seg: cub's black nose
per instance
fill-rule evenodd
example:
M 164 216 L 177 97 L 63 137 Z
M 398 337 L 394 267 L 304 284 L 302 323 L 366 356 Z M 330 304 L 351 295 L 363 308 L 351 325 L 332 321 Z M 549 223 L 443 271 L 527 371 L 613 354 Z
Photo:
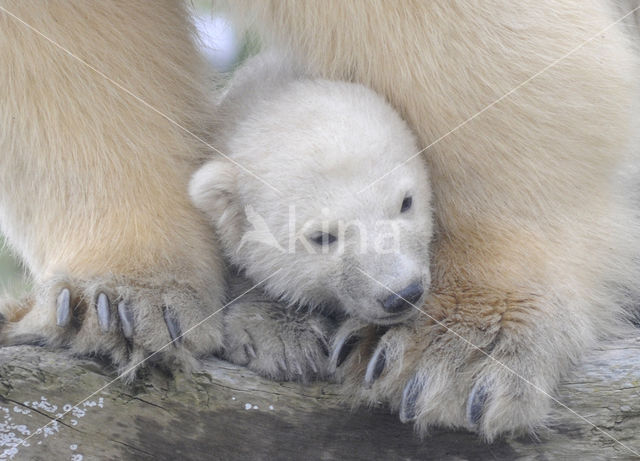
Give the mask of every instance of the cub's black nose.
M 384 311 L 391 313 L 398 313 L 406 310 L 412 307 L 412 305 L 419 301 L 424 292 L 421 282 L 414 282 L 395 294 L 392 294 L 385 299 L 381 301 Z

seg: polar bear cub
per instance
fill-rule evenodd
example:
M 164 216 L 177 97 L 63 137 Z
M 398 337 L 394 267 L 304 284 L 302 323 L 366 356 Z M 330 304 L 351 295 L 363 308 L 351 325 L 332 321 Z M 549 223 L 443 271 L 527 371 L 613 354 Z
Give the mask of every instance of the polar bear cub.
M 194 173 L 189 189 L 193 202 L 211 218 L 226 256 L 253 283 L 259 283 L 267 297 L 280 303 L 240 299 L 227 311 L 227 357 L 272 377 L 289 378 L 323 369 L 325 359 L 319 351 L 327 333 L 328 319 L 317 311 L 348 316 L 364 323 L 387 325 L 405 321 L 417 312 L 430 285 L 429 244 L 433 231 L 429 177 L 415 138 L 405 122 L 382 97 L 362 85 L 307 77 L 279 55 L 264 55 L 252 59 L 236 73 L 219 104 L 215 138 L 223 141 L 220 153 Z M 318 341 L 302 340 L 300 331 L 317 331 Z M 282 339 L 282 330 L 291 329 L 293 324 L 303 327 Z M 247 312 L 252 310 L 256 325 L 248 327 Z M 299 312 L 304 305 L 304 316 L 293 321 L 293 312 Z

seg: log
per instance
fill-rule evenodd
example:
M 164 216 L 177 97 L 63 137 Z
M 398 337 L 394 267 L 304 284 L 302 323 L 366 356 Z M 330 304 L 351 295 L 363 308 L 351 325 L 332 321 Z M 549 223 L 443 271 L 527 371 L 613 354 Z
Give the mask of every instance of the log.
M 179 374 L 171 376 L 159 369 L 153 369 L 130 387 L 114 379 L 115 373 L 96 360 L 69 357 L 63 353 L 30 346 L 0 348 L 0 459 L 72 459 L 76 460 L 107 459 L 222 459 L 226 460 L 267 459 L 362 459 L 443 459 L 447 460 L 514 459 L 540 460 L 555 459 L 636 459 L 633 451 L 640 452 L 640 335 L 608 344 L 586 357 L 584 362 L 559 388 L 557 397 L 560 402 L 608 433 L 611 438 L 560 405 L 553 407 L 549 427 L 534 437 L 504 438 L 487 445 L 470 432 L 437 430 L 421 440 L 409 425 L 403 424 L 384 407 L 349 409 L 340 399 L 338 386 L 326 383 L 308 385 L 267 381 L 245 369 L 214 358 L 204 360 L 204 369 L 189 377 Z M 55 417 L 70 409 L 58 422 Z

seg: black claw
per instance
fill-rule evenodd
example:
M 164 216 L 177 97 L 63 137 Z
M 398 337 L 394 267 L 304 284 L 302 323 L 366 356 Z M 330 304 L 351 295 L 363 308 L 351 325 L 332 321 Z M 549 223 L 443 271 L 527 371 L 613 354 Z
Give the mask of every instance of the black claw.
M 180 324 L 174 311 L 169 307 L 163 305 L 163 313 L 166 325 L 171 339 L 174 343 L 174 345 L 182 343 L 182 338 L 183 340 Z
M 328 345 L 325 339 L 323 338 L 318 338 L 318 342 L 322 351 L 325 356 L 325 357 L 329 357 L 330 353 L 330 350 Z
M 416 418 L 416 410 L 417 400 L 423 388 L 423 380 L 418 375 L 414 375 L 408 382 L 403 391 L 402 400 L 400 410 L 400 420 L 404 423 L 412 421 Z
M 133 317 L 128 305 L 125 301 L 120 301 L 117 308 L 123 335 L 128 339 L 132 339 L 133 335 L 134 327 Z
M 256 359 L 257 357 L 255 350 L 252 345 L 248 344 L 244 344 L 244 349 L 246 356 L 250 359 Z
M 342 344 L 338 353 L 336 363 L 336 367 L 340 366 L 351 352 L 360 339 L 359 336 L 353 335 L 345 340 Z
M 480 423 L 484 412 L 484 408 L 488 394 L 486 387 L 481 384 L 476 384 L 472 390 L 468 400 L 467 409 L 467 418 L 471 425 L 476 426 Z
M 67 326 L 71 320 L 70 305 L 70 292 L 68 288 L 64 288 L 58 296 L 57 301 L 57 308 L 56 315 L 57 325 L 61 327 Z
M 312 325 L 312 328 L 316 334 L 318 343 L 325 357 L 329 357 L 330 355 L 330 349 L 324 334 L 320 328 L 315 325 Z
M 97 298 L 96 305 L 98 319 L 98 323 L 100 327 L 103 332 L 108 332 L 110 323 L 110 310 L 109 299 L 105 293 L 100 293 Z
M 308 359 L 309 363 L 313 371 L 313 373 L 317 375 L 318 373 L 318 369 L 316 365 L 313 360 L 314 359 Z
M 365 379 L 365 385 L 370 386 L 379 378 L 383 371 L 385 367 L 386 363 L 386 348 L 382 347 L 379 347 L 374 354 L 369 363 L 366 370 Z

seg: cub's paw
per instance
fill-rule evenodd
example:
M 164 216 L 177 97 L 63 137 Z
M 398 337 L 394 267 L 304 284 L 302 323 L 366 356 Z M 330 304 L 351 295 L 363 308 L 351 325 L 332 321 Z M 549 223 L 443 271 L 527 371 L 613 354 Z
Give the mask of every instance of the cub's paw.
M 307 382 L 313 379 L 322 379 L 328 376 L 328 360 L 329 352 L 328 339 L 331 335 L 332 321 L 318 312 L 302 312 L 267 299 L 257 299 L 253 296 L 242 297 L 224 310 L 224 358 L 234 363 L 245 366 L 263 376 L 276 380 L 294 380 Z
M 205 299 L 211 299 L 186 284 L 163 278 L 139 280 L 115 276 L 84 280 L 58 275 L 37 287 L 27 307 L 23 301 L 22 308 L 10 308 L 8 317 L 0 335 L 0 343 L 5 344 L 36 343 L 59 347 L 68 347 L 73 353 L 99 355 L 111 360 L 127 378 L 131 379 L 140 365 L 157 362 L 190 369 L 196 364 L 193 356 L 215 351 L 222 344 L 221 320 L 215 316 L 208 318 L 218 306 L 205 303 Z
M 541 329 L 534 333 L 519 323 L 520 331 L 504 319 L 505 312 L 480 317 L 471 315 L 457 315 L 437 321 L 424 315 L 410 325 L 395 326 L 380 336 L 380 330 L 372 327 L 354 329 L 353 339 L 334 342 L 333 361 L 345 383 L 345 390 L 362 403 L 388 403 L 397 411 L 402 422 L 413 422 L 422 433 L 435 426 L 465 428 L 477 432 L 489 442 L 500 435 L 533 432 L 542 425 L 550 407 L 551 396 L 558 378 L 566 363 L 562 358 L 554 357 L 553 331 Z

